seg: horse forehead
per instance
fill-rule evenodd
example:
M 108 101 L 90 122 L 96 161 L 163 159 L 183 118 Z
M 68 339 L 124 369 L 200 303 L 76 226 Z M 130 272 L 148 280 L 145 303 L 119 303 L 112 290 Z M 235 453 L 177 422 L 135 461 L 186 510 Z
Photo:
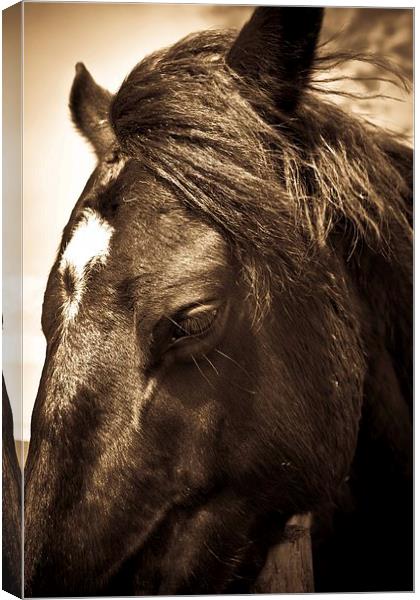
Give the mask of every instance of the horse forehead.
M 117 179 L 129 161 L 127 157 L 121 156 L 116 155 L 116 151 L 114 150 L 110 152 L 110 156 L 105 159 L 101 164 L 99 168 L 99 172 L 97 181 L 97 185 L 101 187 L 105 187 L 107 186 Z
M 62 314 L 66 325 L 73 321 L 77 315 L 87 284 L 89 270 L 99 263 L 105 265 L 109 252 L 111 239 L 114 233 L 114 228 L 93 209 L 86 208 L 71 235 L 70 239 L 63 252 L 59 264 L 59 271 L 62 281 Z
M 88 208 L 83 211 L 79 221 L 72 233 L 70 239 L 63 252 L 60 263 L 60 271 L 62 272 L 67 267 L 71 267 L 77 275 L 82 276 L 88 264 L 97 261 L 104 262 L 109 252 L 110 241 L 115 229 L 98 213 L 92 209 Z
M 140 207 L 138 212 L 131 213 L 130 217 L 116 227 L 112 251 L 112 257 L 113 262 L 130 258 L 147 270 L 159 272 L 163 270 L 176 270 L 179 265 L 186 267 L 188 263 L 194 264 L 197 268 L 215 261 L 224 262 L 226 255 L 226 244 L 219 232 L 209 224 L 182 208 L 176 207 L 172 210 L 154 209 L 150 207 L 144 211 Z

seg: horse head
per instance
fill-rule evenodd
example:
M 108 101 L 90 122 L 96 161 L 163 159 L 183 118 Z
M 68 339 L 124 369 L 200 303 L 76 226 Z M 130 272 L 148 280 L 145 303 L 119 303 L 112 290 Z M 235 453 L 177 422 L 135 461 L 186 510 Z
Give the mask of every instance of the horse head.
M 71 214 L 45 292 L 41 325 L 47 341 L 46 359 L 35 404 L 25 479 L 25 566 L 27 594 L 43 595 L 214 593 L 247 589 L 263 562 L 273 528 L 280 531 L 290 517 L 333 501 L 346 479 L 356 450 L 366 365 L 363 329 L 364 306 L 346 265 L 351 240 L 336 235 L 345 218 L 339 195 L 327 200 L 316 186 L 321 169 L 309 161 L 323 134 L 334 144 L 330 109 L 309 101 L 311 75 L 322 17 L 321 9 L 259 8 L 239 34 L 211 32 L 194 35 L 141 61 L 133 70 L 115 96 L 98 86 L 82 64 L 77 64 L 70 102 L 74 122 L 96 151 L 98 163 Z M 367 202 L 361 174 L 349 203 L 351 229 L 374 241 L 379 199 Z M 352 125 L 352 141 L 357 144 L 358 129 Z M 371 151 L 386 160 L 372 140 Z M 338 160 L 331 170 L 348 168 Z M 397 174 L 388 176 L 402 188 Z M 312 137 L 305 129 L 312 123 Z

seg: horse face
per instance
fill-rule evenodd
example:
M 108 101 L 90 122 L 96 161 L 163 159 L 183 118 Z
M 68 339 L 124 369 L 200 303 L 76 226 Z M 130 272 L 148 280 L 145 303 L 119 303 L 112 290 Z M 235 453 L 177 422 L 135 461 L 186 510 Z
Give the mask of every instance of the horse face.
M 265 428 L 257 417 L 259 365 L 252 328 L 252 312 L 233 260 L 221 235 L 182 207 L 168 191 L 142 171 L 140 164 L 114 154 L 94 172 L 66 227 L 57 260 L 52 269 L 45 294 L 42 322 L 47 342 L 47 356 L 32 421 L 31 453 L 27 465 L 27 571 L 36 559 L 42 564 L 41 583 L 34 581 L 34 594 L 44 582 L 56 593 L 89 591 L 89 583 L 108 579 L 124 560 L 130 558 L 161 525 L 168 539 L 168 555 L 177 552 L 177 568 L 171 567 L 169 580 L 163 579 L 162 590 L 183 584 L 184 561 L 178 539 L 182 521 L 185 552 L 194 565 L 208 536 L 215 535 L 215 521 L 221 509 L 238 513 L 236 520 L 252 521 L 245 511 L 246 502 L 225 484 L 232 472 L 240 480 L 240 457 L 253 463 L 252 449 L 258 442 L 252 430 Z M 191 539 L 201 541 L 196 557 L 191 555 Z M 113 544 L 99 563 L 96 550 Z M 143 581 L 144 591 L 158 591 Z M 228 506 L 220 499 L 232 496 Z M 43 499 L 39 506 L 34 499 L 41 495 Z M 52 527 L 43 528 L 47 519 Z
M 308 510 L 328 498 L 346 475 L 355 446 L 360 405 L 360 374 L 363 368 L 357 324 L 348 305 L 354 300 L 340 261 L 325 250 L 316 267 L 320 279 L 316 297 L 302 296 L 299 281 L 290 285 L 273 299 L 272 311 L 256 324 L 256 306 L 237 254 L 219 226 L 187 208 L 163 182 L 144 167 L 141 159 L 121 150 L 108 123 L 103 123 L 109 95 L 96 84 L 80 64 L 72 95 L 73 117 L 97 150 L 99 162 L 71 216 L 45 294 L 42 322 L 47 342 L 46 360 L 33 415 L 31 443 L 26 467 L 25 562 L 27 593 L 34 594 L 144 593 L 221 592 L 247 567 L 260 564 L 260 538 L 275 518 L 280 526 L 292 513 Z M 240 52 L 235 59 L 243 66 Z
M 46 290 L 42 321 L 47 343 L 47 356 L 32 421 L 31 447 L 26 469 L 26 571 L 33 574 L 31 593 L 78 594 L 94 592 L 112 584 L 118 590 L 140 593 L 222 590 L 241 561 L 247 561 L 255 529 L 263 530 L 266 514 L 278 509 L 280 523 L 297 510 L 305 510 L 323 495 L 330 481 L 342 478 L 354 438 L 354 425 L 348 429 L 345 452 L 335 457 L 341 430 L 351 420 L 348 406 L 341 415 L 341 395 L 348 397 L 343 374 L 322 376 L 332 350 L 334 330 L 354 349 L 354 339 L 330 313 L 323 316 L 331 328 L 324 356 L 316 345 L 326 333 L 299 326 L 301 319 L 313 317 L 313 301 L 301 302 L 298 314 L 285 296 L 281 322 L 269 318 L 258 329 L 253 322 L 255 306 L 241 277 L 241 271 L 221 234 L 181 206 L 174 196 L 142 170 L 141 163 L 115 155 L 97 169 L 71 216 Z M 137 580 L 121 575 L 134 562 Z M 328 394 L 335 406 L 324 407 L 323 397 Z M 326 428 L 333 427 L 334 438 L 325 440 Z

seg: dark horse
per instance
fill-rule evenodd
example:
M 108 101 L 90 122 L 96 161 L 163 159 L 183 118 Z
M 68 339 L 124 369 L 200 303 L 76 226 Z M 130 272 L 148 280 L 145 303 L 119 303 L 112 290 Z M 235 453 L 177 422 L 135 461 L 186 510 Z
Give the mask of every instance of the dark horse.
M 72 120 L 96 149 L 98 163 L 71 215 L 45 293 L 42 324 L 47 341 L 46 359 L 32 418 L 32 434 L 26 468 L 25 513 L 25 575 L 27 595 L 49 596 L 216 593 L 250 591 L 275 535 L 292 515 L 311 511 L 315 590 L 409 590 L 412 586 L 411 382 L 412 378 L 411 189 L 412 152 L 389 136 L 347 115 L 314 90 L 313 74 L 327 63 L 315 54 L 322 18 L 321 8 L 258 8 L 239 34 L 210 31 L 194 35 L 138 63 L 115 96 L 98 86 L 82 64 L 78 64 L 71 94 Z
M 21 509 L 22 475 L 19 465 L 15 445 L 13 429 L 13 415 L 4 379 L 2 376 L 2 589 L 17 596 L 21 596 L 22 588 L 22 554 L 21 550 L 22 542 L 22 514 Z

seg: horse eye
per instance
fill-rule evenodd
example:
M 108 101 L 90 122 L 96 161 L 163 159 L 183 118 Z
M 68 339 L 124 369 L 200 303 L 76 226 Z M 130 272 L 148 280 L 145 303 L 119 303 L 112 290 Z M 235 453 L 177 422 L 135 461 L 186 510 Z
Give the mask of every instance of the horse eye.
M 175 321 L 174 319 L 174 327 L 172 333 L 172 342 L 183 338 L 200 336 L 209 331 L 214 323 L 219 310 L 214 308 L 212 309 L 202 310 L 194 309 L 184 317 L 180 317 Z

